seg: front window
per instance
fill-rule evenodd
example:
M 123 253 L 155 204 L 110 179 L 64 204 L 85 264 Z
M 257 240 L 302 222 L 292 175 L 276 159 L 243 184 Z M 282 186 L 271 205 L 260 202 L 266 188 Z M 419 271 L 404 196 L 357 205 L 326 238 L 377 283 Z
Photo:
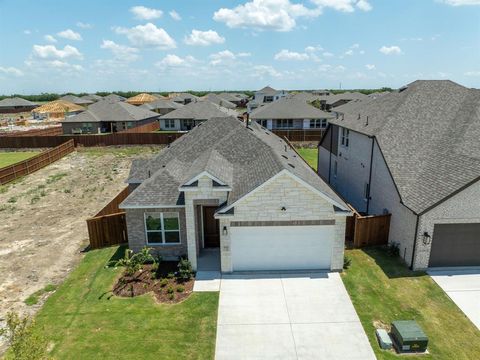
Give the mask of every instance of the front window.
M 165 128 L 168 129 L 173 129 L 175 126 L 175 120 L 173 119 L 165 119 Z
M 273 102 L 274 98 L 273 96 L 264 96 L 264 103 L 266 103 Z
M 257 123 L 261 125 L 262 127 L 267 128 L 268 122 L 268 120 L 257 120 Z
M 327 125 L 327 120 L 325 119 L 314 119 L 310 120 L 310 128 L 316 128 L 325 129 Z
M 179 218 L 178 213 L 158 212 L 153 213 L 145 213 L 145 223 L 147 244 L 152 245 L 175 244 L 180 244 L 180 235 Z
M 341 145 L 347 147 L 349 147 L 349 130 L 344 128 L 342 128 L 341 135 Z
M 293 119 L 279 119 L 281 120 L 277 120 L 277 128 L 281 129 L 282 128 L 293 128 Z

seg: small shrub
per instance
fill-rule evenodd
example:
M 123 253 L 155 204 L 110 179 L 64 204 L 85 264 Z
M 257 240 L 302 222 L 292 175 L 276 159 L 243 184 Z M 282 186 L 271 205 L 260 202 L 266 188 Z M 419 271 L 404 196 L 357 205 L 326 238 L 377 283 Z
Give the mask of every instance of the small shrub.
M 65 194 L 71 193 L 71 190 L 69 189 L 64 189 L 64 193 L 67 193 Z
M 397 257 L 401 254 L 400 253 L 399 243 L 393 242 L 388 244 L 387 252 L 389 256 L 393 257 Z
M 46 196 L 46 192 L 45 191 L 41 191 L 40 194 L 41 197 L 45 197 Z
M 30 201 L 30 202 L 32 205 L 36 203 L 40 200 L 40 197 L 37 195 L 35 195 Z
M 161 287 L 165 287 L 169 282 L 168 279 L 165 278 L 160 281 L 160 285 Z
M 12 197 L 8 199 L 8 203 L 16 203 L 17 201 L 18 200 L 14 197 Z
M 343 269 L 348 269 L 351 265 L 351 258 L 350 258 L 346 256 L 344 256 L 344 260 Z
M 175 278 L 175 274 L 171 272 L 167 274 L 167 278 L 170 279 L 171 279 Z
M 115 267 L 121 266 L 125 267 L 125 273 L 129 276 L 133 276 L 136 272 L 141 270 L 143 265 L 150 260 L 154 261 L 153 257 L 150 253 L 150 249 L 145 247 L 142 251 L 134 254 L 131 249 L 127 249 L 123 258 L 112 262 Z
M 184 286 L 178 286 L 176 289 L 177 292 L 179 293 L 183 293 L 185 290 Z
M 178 278 L 184 281 L 186 281 L 190 280 L 193 275 L 193 270 L 190 261 L 186 259 L 181 259 L 179 263 L 178 264 Z
M 170 285 L 167 289 L 167 293 L 170 294 L 174 293 L 174 288 L 171 286 Z
M 170 300 L 174 300 L 175 298 L 175 294 L 174 293 L 170 293 L 169 295 L 168 293 L 168 299 Z

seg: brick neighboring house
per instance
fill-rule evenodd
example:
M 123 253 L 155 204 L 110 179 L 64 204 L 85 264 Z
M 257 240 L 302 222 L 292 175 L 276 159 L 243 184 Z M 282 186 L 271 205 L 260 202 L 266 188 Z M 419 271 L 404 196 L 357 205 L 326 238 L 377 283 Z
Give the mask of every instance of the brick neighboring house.
M 470 89 L 449 81 L 416 81 L 395 92 L 360 102 L 351 102 L 335 109 L 338 116 L 330 121 L 330 125 L 319 146 L 318 173 L 351 204 L 359 211 L 369 214 L 392 213 L 389 240 L 400 244 L 400 256 L 414 269 L 424 269 L 429 267 L 480 266 L 480 90 Z
M 0 113 L 14 113 L 29 112 L 38 106 L 38 104 L 29 101 L 22 98 L 16 97 L 11 98 L 6 98 L 0 101 Z
M 248 126 L 232 117 L 213 118 L 196 127 L 149 160 L 133 161 L 128 181 L 131 193 L 120 206 L 126 211 L 129 245 L 135 252 L 146 246 L 151 247 L 164 258 L 187 256 L 196 270 L 197 260 L 207 247 L 219 252 L 219 268 L 223 272 L 265 270 L 287 270 L 312 269 L 342 270 L 343 264 L 346 216 L 351 214 L 346 204 L 283 140 L 253 122 Z

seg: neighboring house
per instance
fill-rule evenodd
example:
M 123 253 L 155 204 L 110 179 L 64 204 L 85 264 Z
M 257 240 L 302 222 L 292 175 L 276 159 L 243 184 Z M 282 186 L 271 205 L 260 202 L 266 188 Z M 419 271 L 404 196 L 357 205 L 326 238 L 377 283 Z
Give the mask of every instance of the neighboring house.
M 341 270 L 343 266 L 346 216 L 351 214 L 346 204 L 283 140 L 255 123 L 248 126 L 232 117 L 210 119 L 176 141 L 149 160 L 134 161 L 127 181 L 132 191 L 120 206 L 126 213 L 129 247 L 136 252 L 147 246 L 151 248 L 165 259 L 188 256 L 193 268 L 197 270 L 197 259 L 204 248 L 217 248 L 220 253 L 220 268 L 222 272 L 266 270 Z
M 255 92 L 253 100 L 248 103 L 248 112 L 250 112 L 257 108 L 267 104 L 271 103 L 287 96 L 288 92 L 281 90 L 276 90 L 270 87 L 271 86 L 267 86 Z
M 237 106 L 233 103 L 213 93 L 209 93 L 203 97 L 199 98 L 199 101 L 209 101 L 217 105 L 230 109 L 235 109 Z
M 88 101 L 95 102 L 99 101 L 103 99 L 103 97 L 95 94 L 89 94 L 81 97 L 81 99 L 87 100 Z
M 196 102 L 198 98 L 198 97 L 192 94 L 188 93 L 173 93 L 169 95 L 169 98 L 173 101 L 177 103 L 185 105 L 190 103 L 192 102 Z
M 322 97 L 320 101 L 322 105 L 322 109 L 328 111 L 333 111 L 333 109 L 337 107 L 345 104 L 351 101 L 361 101 L 369 99 L 367 95 L 357 92 L 346 92 L 342 93 L 333 95 L 329 95 Z
M 22 98 L 16 97 L 11 98 L 6 98 L 0 101 L 0 113 L 14 113 L 29 112 L 38 106 L 38 104 L 29 101 Z
M 160 99 L 155 101 L 141 105 L 140 107 L 148 110 L 153 111 L 161 115 L 164 115 L 174 110 L 181 108 L 184 105 L 165 99 Z
M 450 81 L 416 81 L 397 91 L 371 100 L 349 103 L 336 109 L 340 114 L 331 123 L 319 146 L 318 172 L 335 189 L 360 212 L 370 214 L 391 213 L 389 243 L 399 243 L 400 255 L 413 269 L 444 266 L 480 266 L 480 90 L 466 88 Z
M 31 112 L 34 119 L 40 119 L 52 121 L 61 121 L 69 117 L 80 113 L 84 111 L 85 107 L 63 100 L 56 100 L 44 104 L 38 107 L 34 108 Z
M 117 132 L 153 122 L 158 121 L 159 114 L 137 106 L 132 105 L 125 102 L 111 102 L 104 100 L 90 105 L 87 110 L 75 116 L 65 119 L 62 123 L 62 127 L 64 134 L 72 134 L 77 133 L 88 134 Z
M 87 106 L 93 103 L 95 101 L 85 99 L 72 95 L 64 95 L 66 96 L 62 96 L 59 100 L 67 101 L 68 102 L 78 105 L 83 106 Z
M 274 102 L 256 109 L 250 114 L 250 118 L 269 130 L 284 129 L 303 129 L 308 130 L 321 129 L 325 129 L 328 123 L 328 119 L 333 118 L 332 114 L 323 111 L 308 103 L 305 96 L 293 96 L 286 97 Z
M 116 94 L 110 94 L 104 97 L 103 96 L 103 100 L 105 100 L 111 102 L 122 102 L 126 100 L 126 98 Z
M 155 101 L 159 99 L 157 96 L 146 93 L 142 93 L 135 96 L 128 98 L 125 102 L 130 104 L 133 105 L 138 106 L 151 102 Z
M 219 97 L 236 105 L 237 107 L 244 108 L 248 102 L 248 98 L 246 95 L 242 94 L 224 92 L 217 95 L 219 96 Z
M 234 110 L 228 109 L 206 100 L 207 101 L 202 101 L 192 102 L 163 116 L 160 119 L 160 130 L 185 131 L 189 131 L 199 124 L 214 117 L 221 117 L 230 116 L 237 117 L 238 113 Z

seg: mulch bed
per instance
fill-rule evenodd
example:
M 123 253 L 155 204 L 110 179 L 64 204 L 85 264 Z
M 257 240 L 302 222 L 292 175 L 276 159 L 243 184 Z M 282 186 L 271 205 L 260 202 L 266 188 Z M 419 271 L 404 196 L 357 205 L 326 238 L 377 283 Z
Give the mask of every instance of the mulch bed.
M 153 292 L 157 300 L 162 303 L 177 303 L 182 301 L 188 297 L 192 292 L 194 283 L 194 277 L 187 281 L 183 281 L 175 278 L 168 277 L 168 274 L 177 272 L 177 262 L 163 261 L 159 265 L 158 270 L 154 270 L 151 265 L 144 265 L 142 270 L 137 272 L 132 276 L 122 275 L 113 288 L 113 292 L 116 296 L 125 297 L 133 297 L 142 295 L 151 292 Z

